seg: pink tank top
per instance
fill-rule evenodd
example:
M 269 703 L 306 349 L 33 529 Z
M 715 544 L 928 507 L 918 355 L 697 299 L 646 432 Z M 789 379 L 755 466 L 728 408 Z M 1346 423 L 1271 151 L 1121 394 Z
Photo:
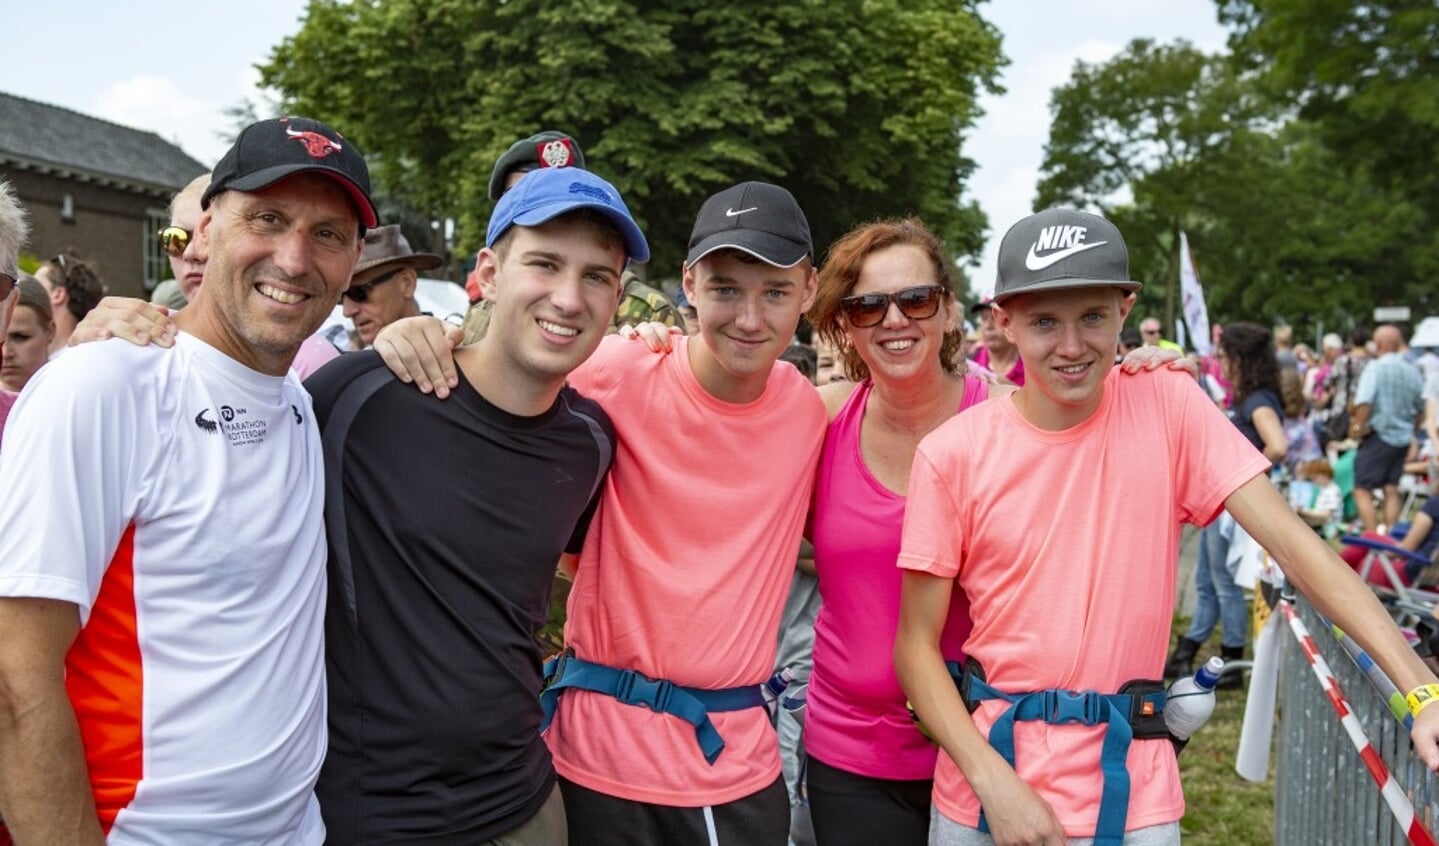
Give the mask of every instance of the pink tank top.
M 867 379 L 858 385 L 827 429 L 816 482 L 811 533 L 822 601 L 816 622 L 812 672 L 805 721 L 805 750 L 830 766 L 869 777 L 898 780 L 932 779 L 937 751 L 912 724 L 893 666 L 894 638 L 898 622 L 902 572 L 897 566 L 906 497 L 886 489 L 865 466 L 860 447 L 861 425 L 872 385 Z M 962 647 L 971 627 L 968 602 L 957 586 L 940 644 L 946 660 L 963 660 Z M 967 375 L 959 412 L 988 397 L 987 383 Z

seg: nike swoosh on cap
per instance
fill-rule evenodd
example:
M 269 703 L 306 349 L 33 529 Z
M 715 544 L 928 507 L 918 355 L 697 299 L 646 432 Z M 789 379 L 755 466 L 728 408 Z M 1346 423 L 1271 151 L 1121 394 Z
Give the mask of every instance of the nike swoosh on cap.
M 1025 259 L 1025 265 L 1028 270 L 1033 271 L 1043 270 L 1064 259 L 1083 251 L 1107 244 L 1107 240 L 1093 243 L 1081 244 L 1042 256 L 1037 256 L 1035 252 L 1036 245 L 1032 244 Z
M 726 217 L 732 217 L 737 216 L 759 209 L 756 207 L 749 207 L 751 208 L 742 209 L 738 211 L 731 209 L 726 209 Z

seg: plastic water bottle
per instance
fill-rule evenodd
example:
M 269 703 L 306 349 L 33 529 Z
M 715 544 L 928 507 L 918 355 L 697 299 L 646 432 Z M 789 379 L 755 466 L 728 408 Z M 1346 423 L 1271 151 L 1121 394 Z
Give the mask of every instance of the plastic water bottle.
M 772 721 L 776 718 L 779 705 L 778 700 L 788 687 L 794 676 L 793 670 L 789 667 L 785 667 L 775 673 L 761 685 L 761 694 Z
M 1186 740 L 1210 718 L 1216 703 L 1215 690 L 1224 666 L 1224 659 L 1215 655 L 1192 676 L 1186 676 L 1175 681 L 1168 690 L 1164 710 L 1165 721 L 1170 733 L 1180 740 Z

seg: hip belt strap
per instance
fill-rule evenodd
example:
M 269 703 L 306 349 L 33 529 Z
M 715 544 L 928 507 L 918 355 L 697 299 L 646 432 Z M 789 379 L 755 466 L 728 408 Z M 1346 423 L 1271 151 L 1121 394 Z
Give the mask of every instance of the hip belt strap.
M 1015 766 L 1014 726 L 1017 721 L 1040 721 L 1050 724 L 1107 725 L 1100 758 L 1103 781 L 1102 794 L 1094 840 L 1095 846 L 1122 846 L 1130 795 L 1130 778 L 1127 769 L 1127 753 L 1133 737 L 1164 737 L 1168 735 L 1163 723 L 1164 690 L 1158 684 L 1140 683 L 1149 688 L 1142 693 L 1101 694 L 1094 691 L 1079 692 L 1055 689 L 1023 694 L 1008 694 L 988 685 L 976 668 L 967 667 L 959 676 L 961 691 L 967 707 L 973 710 L 980 702 L 998 699 L 1010 704 L 991 727 L 988 741 L 1011 767 Z M 989 833 L 987 821 L 981 808 L 979 831 Z M 957 665 L 951 665 L 951 672 L 958 670 Z
M 695 729 L 697 743 L 707 762 L 712 766 L 724 747 L 724 742 L 709 717 L 710 712 L 736 711 L 765 706 L 759 684 L 723 689 L 704 689 L 681 686 L 664 679 L 653 679 L 635 670 L 623 670 L 579 659 L 569 649 L 544 663 L 544 673 L 546 684 L 540 695 L 543 712 L 541 732 L 548 728 L 558 704 L 559 695 L 566 689 L 578 689 L 608 695 L 626 704 L 645 707 L 655 712 L 669 714 L 690 723 Z

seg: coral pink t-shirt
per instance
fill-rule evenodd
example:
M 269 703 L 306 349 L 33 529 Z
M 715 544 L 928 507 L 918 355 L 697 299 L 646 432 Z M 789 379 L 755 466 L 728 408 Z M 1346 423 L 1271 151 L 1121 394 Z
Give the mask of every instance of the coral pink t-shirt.
M 761 684 L 773 671 L 778 625 L 808 507 L 827 414 L 816 390 L 792 365 L 777 363 L 761 398 L 743 405 L 719 401 L 701 387 L 688 362 L 688 339 L 676 338 L 672 355 L 654 355 L 644 345 L 612 335 L 572 378 L 575 388 L 603 405 L 618 434 L 617 452 L 581 555 L 569 602 L 565 639 L 580 658 L 693 687 L 712 689 Z M 599 694 L 566 690 L 547 736 L 560 775 L 589 789 L 634 801 L 689 807 L 727 803 L 768 787 L 780 774 L 777 740 L 763 708 L 710 715 L 726 746 L 712 767 L 703 758 L 690 723 Z
M 1087 421 L 1064 431 L 1044 431 L 1024 420 L 1010 397 L 988 402 L 945 423 L 921 443 L 911 475 L 899 566 L 957 579 L 970 600 L 973 628 L 965 647 L 997 689 L 1016 694 L 1048 689 L 1116 691 L 1129 680 L 1160 677 L 1171 625 L 1181 522 L 1208 524 L 1233 492 L 1270 466 L 1187 375 L 1162 370 L 1145 379 L 1121 379 L 1117 369 L 1107 378 L 1100 407 Z M 1015 724 L 1016 772 L 1052 806 L 1068 837 L 1094 836 L 1102 784 L 1099 761 L 1105 726 L 1051 725 L 1031 720 Z M 1174 749 L 1166 739 L 1134 740 L 1127 756 L 1132 788 L 1126 830 L 1180 820 L 1184 806 Z M 977 825 L 979 801 L 948 755 L 938 756 L 934 802 L 943 815 L 969 827 Z M 1007 705 L 989 700 L 975 712 L 975 723 L 985 735 Z
M 865 466 L 859 436 L 873 382 L 865 380 L 856 387 L 827 429 L 816 482 L 811 533 L 822 602 L 815 625 L 815 641 L 805 720 L 805 751 L 828 765 L 853 773 L 882 779 L 921 780 L 933 778 L 937 750 L 916 728 L 905 705 L 906 699 L 893 670 L 893 647 L 899 616 L 901 572 L 894 566 L 900 547 L 905 497 L 888 490 Z M 940 642 L 945 659 L 960 661 L 970 626 L 968 604 L 962 592 L 956 590 Z M 978 378 L 967 376 L 960 412 L 988 396 L 988 385 Z

